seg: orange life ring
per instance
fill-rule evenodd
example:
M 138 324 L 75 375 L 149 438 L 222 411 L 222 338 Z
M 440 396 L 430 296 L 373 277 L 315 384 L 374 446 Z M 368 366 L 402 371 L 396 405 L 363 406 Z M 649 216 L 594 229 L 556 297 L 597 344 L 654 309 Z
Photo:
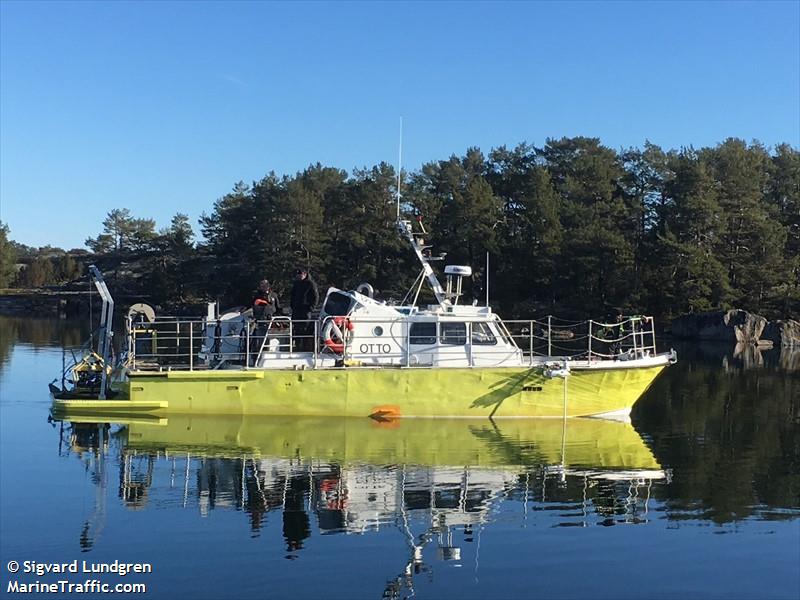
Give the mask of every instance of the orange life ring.
M 345 345 L 345 337 L 348 332 L 353 332 L 354 326 L 347 317 L 338 316 L 332 318 L 327 321 L 323 329 L 321 336 L 326 347 L 335 353 L 340 355 L 344 353 Z

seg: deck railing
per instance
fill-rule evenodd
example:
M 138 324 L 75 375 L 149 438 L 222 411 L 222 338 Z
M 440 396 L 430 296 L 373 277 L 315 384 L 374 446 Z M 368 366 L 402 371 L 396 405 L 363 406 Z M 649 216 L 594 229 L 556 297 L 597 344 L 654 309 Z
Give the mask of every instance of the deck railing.
M 256 367 L 261 356 L 267 361 L 273 358 L 291 359 L 311 354 L 315 366 L 321 358 L 333 356 L 320 337 L 327 321 L 309 320 L 291 320 L 285 317 L 264 321 L 251 320 L 211 321 L 200 318 L 157 317 L 154 321 L 128 321 L 126 366 L 133 370 L 184 370 Z M 487 321 L 475 318 L 451 319 L 466 324 L 464 344 L 442 344 L 439 330 L 430 348 L 439 348 L 436 365 L 486 366 L 488 361 L 500 358 L 502 341 L 506 341 L 505 349 L 509 350 L 507 363 L 517 359 L 531 364 L 552 358 L 578 360 L 591 362 L 611 359 L 624 360 L 656 355 L 654 320 L 643 316 L 632 316 L 610 323 L 595 321 L 571 322 L 549 316 L 543 319 L 492 321 L 499 329 L 496 343 L 477 343 L 472 323 Z M 368 323 L 388 328 L 391 351 L 382 355 L 392 366 L 413 367 L 428 366 L 418 356 L 432 353 L 420 347 L 412 348 L 409 327 L 404 327 L 405 317 L 394 319 L 353 317 L 354 325 Z M 343 361 L 363 353 L 361 338 L 350 342 L 345 338 L 343 354 L 337 357 Z M 397 330 L 403 333 L 398 341 Z
M 551 316 L 535 320 L 508 320 L 504 321 L 513 339 L 530 359 L 538 357 L 568 357 L 574 360 L 585 360 L 590 362 L 597 360 L 639 358 L 656 354 L 656 343 L 654 322 L 651 317 L 637 315 L 625 317 L 613 322 L 602 322 L 593 320 L 581 321 L 568 321 Z
M 133 370 L 186 369 L 190 370 L 222 367 L 222 363 L 229 366 L 253 367 L 258 356 L 267 344 L 278 342 L 276 350 L 291 354 L 307 349 L 314 353 L 315 359 L 321 349 L 318 343 L 320 330 L 318 320 L 291 320 L 287 318 L 278 318 L 271 320 L 259 320 L 247 319 L 233 323 L 222 320 L 210 321 L 200 318 L 186 318 L 156 317 L 154 321 L 128 321 L 126 365 Z M 220 358 L 213 365 L 208 359 L 216 356 Z M 208 339 L 213 340 L 209 348 Z

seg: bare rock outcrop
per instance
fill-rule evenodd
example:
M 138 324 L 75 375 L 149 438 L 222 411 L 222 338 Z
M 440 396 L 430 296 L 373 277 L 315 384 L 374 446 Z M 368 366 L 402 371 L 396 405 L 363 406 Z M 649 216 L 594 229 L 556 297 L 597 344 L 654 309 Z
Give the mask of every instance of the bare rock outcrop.
M 766 346 L 772 345 L 761 338 L 768 321 L 763 317 L 743 310 L 735 309 L 726 311 L 717 311 L 685 315 L 672 320 L 672 332 L 676 337 L 708 341 L 716 341 L 729 342 L 737 344 L 752 344 Z
M 768 323 L 761 336 L 762 340 L 769 340 L 773 342 L 774 346 L 784 348 L 793 348 L 800 349 L 800 321 L 794 320 L 776 320 Z

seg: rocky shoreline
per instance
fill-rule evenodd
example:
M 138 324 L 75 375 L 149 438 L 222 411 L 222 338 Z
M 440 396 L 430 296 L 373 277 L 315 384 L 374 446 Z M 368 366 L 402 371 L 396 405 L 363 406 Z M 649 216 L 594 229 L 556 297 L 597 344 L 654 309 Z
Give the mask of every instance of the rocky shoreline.
M 0 314 L 8 316 L 20 316 L 59 317 L 63 318 L 80 316 L 87 313 L 90 300 L 99 306 L 99 298 L 96 293 L 94 299 L 86 292 L 69 291 L 42 289 L 34 290 L 3 290 L 0 294 Z
M 800 349 L 800 321 L 790 319 L 769 321 L 764 317 L 738 308 L 726 311 L 714 311 L 684 315 L 673 320 L 671 324 L 671 333 L 674 338 L 702 341 L 728 342 L 736 344 L 750 345 L 765 349 L 770 347 Z

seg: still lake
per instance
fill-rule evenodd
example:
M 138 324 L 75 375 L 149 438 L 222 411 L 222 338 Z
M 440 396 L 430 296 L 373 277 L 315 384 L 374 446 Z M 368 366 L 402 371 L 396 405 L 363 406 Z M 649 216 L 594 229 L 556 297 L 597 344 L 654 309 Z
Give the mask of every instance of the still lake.
M 7 595 L 9 582 L 103 581 L 147 584 L 145 597 L 230 598 L 796 598 L 800 597 L 800 374 L 795 356 L 735 356 L 732 347 L 678 346 L 679 362 L 667 370 L 634 408 L 630 424 L 590 420 L 410 420 L 380 423 L 367 420 L 176 417 L 107 424 L 51 421 L 48 383 L 61 374 L 62 346 L 79 346 L 87 333 L 70 321 L 0 318 L 0 594 Z M 152 564 L 151 574 L 9 574 L 8 561 L 71 562 Z

